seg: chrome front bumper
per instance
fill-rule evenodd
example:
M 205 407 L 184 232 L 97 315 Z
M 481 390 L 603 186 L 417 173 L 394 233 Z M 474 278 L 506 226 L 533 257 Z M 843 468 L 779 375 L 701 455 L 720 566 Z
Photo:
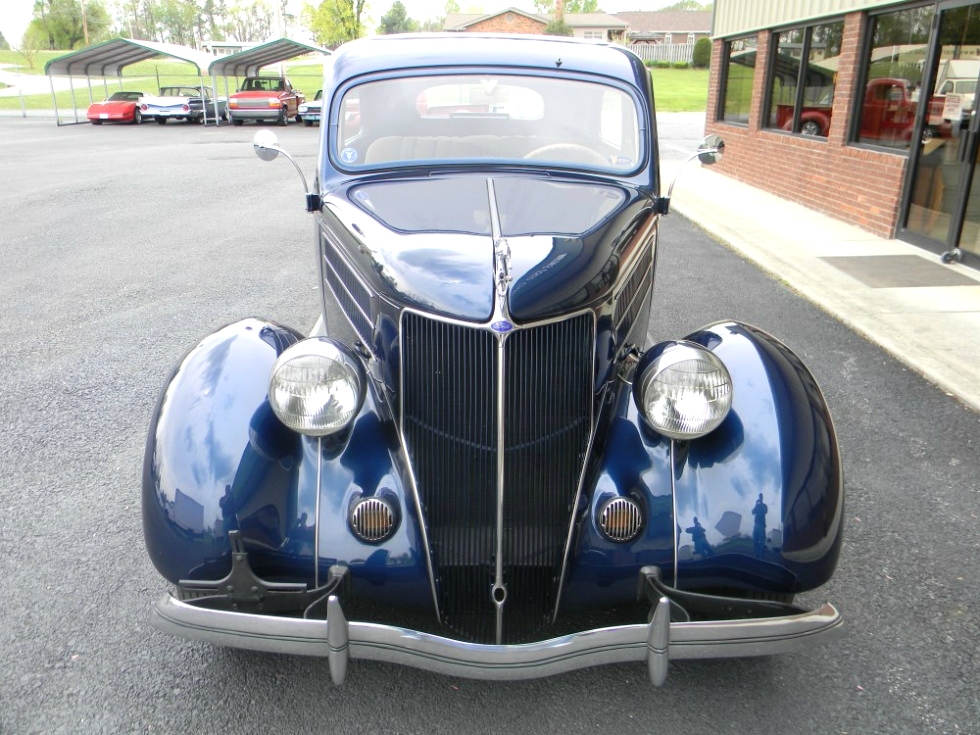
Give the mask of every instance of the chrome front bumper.
M 349 659 L 379 660 L 462 678 L 493 680 L 514 680 L 536 678 L 603 664 L 646 661 L 652 683 L 663 684 L 669 660 L 758 656 L 790 652 L 839 637 L 843 631 L 843 619 L 830 602 L 813 611 L 780 617 L 727 621 L 670 622 L 668 598 L 659 599 L 649 623 L 595 629 L 535 643 L 516 645 L 487 645 L 462 642 L 426 633 L 385 625 L 347 621 L 337 597 L 329 597 L 326 621 L 229 612 L 197 607 L 167 595 L 154 602 L 151 622 L 158 629 L 180 637 L 258 651 L 327 657 L 333 683 L 343 684 Z

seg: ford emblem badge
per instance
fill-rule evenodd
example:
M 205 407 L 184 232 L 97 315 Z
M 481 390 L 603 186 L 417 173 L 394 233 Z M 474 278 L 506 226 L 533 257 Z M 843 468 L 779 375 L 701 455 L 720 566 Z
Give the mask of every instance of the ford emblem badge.
M 509 322 L 504 320 L 491 323 L 490 328 L 494 331 L 498 333 L 505 333 L 510 331 L 513 329 L 513 325 Z

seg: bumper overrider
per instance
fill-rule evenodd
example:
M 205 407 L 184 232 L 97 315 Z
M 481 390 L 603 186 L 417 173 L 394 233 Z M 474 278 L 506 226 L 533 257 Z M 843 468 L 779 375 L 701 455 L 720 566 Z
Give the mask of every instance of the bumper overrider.
M 333 684 L 343 684 L 350 659 L 378 660 L 463 678 L 491 680 L 532 679 L 599 665 L 646 661 L 652 684 L 659 686 L 665 682 L 669 660 L 747 657 L 786 653 L 838 638 L 843 632 L 843 620 L 837 609 L 828 602 L 813 611 L 777 602 L 711 596 L 672 589 L 662 582 L 659 567 L 643 567 L 638 576 L 638 593 L 651 603 L 648 622 L 592 629 L 537 642 L 513 645 L 476 644 L 395 626 L 347 620 L 338 594 L 348 574 L 344 567 L 333 566 L 328 584 L 315 591 L 298 584 L 268 584 L 253 575 L 242 550 L 235 554 L 232 571 L 226 579 L 211 583 L 182 582 L 177 588 L 184 601 L 168 593 L 152 604 L 151 624 L 162 631 L 179 637 L 263 652 L 327 657 Z M 243 611 L 292 609 L 303 609 L 302 617 Z M 715 615 L 722 619 L 691 619 L 692 615 L 698 618 Z

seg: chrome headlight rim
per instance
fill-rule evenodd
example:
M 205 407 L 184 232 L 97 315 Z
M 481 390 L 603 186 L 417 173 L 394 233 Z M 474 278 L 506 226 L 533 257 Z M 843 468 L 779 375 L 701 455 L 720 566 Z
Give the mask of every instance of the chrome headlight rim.
M 672 440 L 689 441 L 708 435 L 721 425 L 730 412 L 733 394 L 733 383 L 727 367 L 715 353 L 700 344 L 686 340 L 673 340 L 656 345 L 641 362 L 638 378 L 634 383 L 634 399 L 643 419 L 651 429 Z M 683 385 L 683 381 L 711 375 L 707 382 L 713 382 L 716 393 L 709 396 L 706 385 Z M 653 394 L 659 401 L 651 399 L 651 391 L 661 391 Z M 704 415 L 698 417 L 693 409 L 700 410 Z M 695 365 L 699 367 L 693 372 L 688 371 Z
M 342 432 L 348 428 L 359 413 L 364 401 L 366 381 L 362 364 L 349 347 L 342 342 L 318 335 L 301 340 L 288 347 L 279 355 L 270 373 L 268 399 L 273 412 L 286 427 L 301 434 L 314 437 L 324 437 Z M 324 381 L 297 379 L 288 375 L 291 369 L 314 373 L 318 370 L 333 372 L 332 379 Z M 312 393 L 308 396 L 300 395 L 299 390 L 306 388 Z M 306 368 L 298 366 L 296 362 L 305 362 Z M 305 398 L 308 410 L 302 410 Z

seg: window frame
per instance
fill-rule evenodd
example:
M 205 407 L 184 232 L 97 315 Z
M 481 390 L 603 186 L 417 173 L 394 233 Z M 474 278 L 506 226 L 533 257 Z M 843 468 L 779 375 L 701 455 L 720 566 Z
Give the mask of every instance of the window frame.
M 825 18 L 776 28 L 769 31 L 767 49 L 767 60 L 764 85 L 763 105 L 760 114 L 760 129 L 770 132 L 807 138 L 816 141 L 826 142 L 829 137 L 829 128 L 825 136 L 805 135 L 801 132 L 802 122 L 801 118 L 807 89 L 805 81 L 810 62 L 809 58 L 813 31 L 817 27 L 834 25 L 840 23 L 843 31 L 845 20 L 844 16 L 830 16 Z M 797 75 L 791 128 L 787 130 L 770 125 L 773 96 L 773 79 L 775 74 L 778 54 L 778 37 L 781 33 L 803 30 L 799 69 Z M 835 82 L 834 87 L 834 99 L 837 99 Z M 831 103 L 831 115 L 833 116 L 834 103 Z
M 927 0 L 871 10 L 866 13 L 866 21 L 858 51 L 858 63 L 855 78 L 855 90 L 849 115 L 849 120 L 845 142 L 848 146 L 890 153 L 896 155 L 909 156 L 909 150 L 864 141 L 860 141 L 861 110 L 864 100 L 864 91 L 869 81 L 870 64 L 868 63 L 872 50 L 874 22 L 875 18 L 900 12 L 928 7 L 935 8 L 936 13 L 931 24 L 931 28 L 926 46 L 926 60 L 932 58 L 934 49 L 933 44 L 937 43 L 935 23 L 940 11 L 938 0 Z M 923 75 L 920 81 L 920 88 L 925 89 L 924 83 L 931 77 L 933 85 L 935 72 L 927 63 L 923 68 Z
M 736 120 L 729 120 L 725 118 L 728 94 L 728 84 L 731 61 L 732 45 L 737 42 L 755 38 L 756 50 L 756 61 L 753 67 L 753 88 L 755 83 L 755 77 L 758 71 L 758 49 L 759 33 L 753 33 L 723 39 L 721 66 L 719 76 L 719 83 L 715 121 L 721 123 L 747 128 L 751 120 L 751 94 L 749 109 L 746 114 L 746 121 Z

